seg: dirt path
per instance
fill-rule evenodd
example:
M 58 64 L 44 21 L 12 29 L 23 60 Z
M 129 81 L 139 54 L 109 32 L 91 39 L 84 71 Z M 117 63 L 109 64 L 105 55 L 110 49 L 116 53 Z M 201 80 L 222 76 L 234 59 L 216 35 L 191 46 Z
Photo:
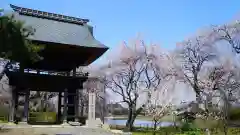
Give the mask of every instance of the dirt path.
M 94 129 L 79 127 L 40 127 L 36 128 L 30 127 L 28 128 L 21 128 L 1 129 L 0 131 L 0 135 L 50 135 L 63 134 L 80 135 L 113 135 L 113 133 L 106 131 L 105 131 L 101 129 Z

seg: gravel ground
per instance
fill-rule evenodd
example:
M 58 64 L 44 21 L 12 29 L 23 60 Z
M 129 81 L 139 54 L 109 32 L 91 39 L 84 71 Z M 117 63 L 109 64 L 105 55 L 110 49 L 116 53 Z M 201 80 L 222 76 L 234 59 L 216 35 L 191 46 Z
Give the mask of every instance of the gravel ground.
M 0 135 L 53 135 L 60 134 L 82 135 L 113 135 L 113 133 L 111 132 L 105 131 L 101 129 L 94 129 L 79 127 L 8 127 L 0 130 Z

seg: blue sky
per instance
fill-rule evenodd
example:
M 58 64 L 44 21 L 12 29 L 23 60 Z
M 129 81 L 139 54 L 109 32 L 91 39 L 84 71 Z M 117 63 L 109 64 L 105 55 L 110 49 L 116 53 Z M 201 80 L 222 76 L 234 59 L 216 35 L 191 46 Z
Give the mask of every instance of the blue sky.
M 165 48 L 172 49 L 175 47 L 175 43 L 180 41 L 189 36 L 202 27 L 208 26 L 211 24 L 220 24 L 228 21 L 237 16 L 240 12 L 240 0 L 161 0 L 97 0 L 1 0 L 0 5 L 1 8 L 7 8 L 10 3 L 25 7 L 31 8 L 73 16 L 91 19 L 91 24 L 95 27 L 94 32 L 96 38 L 108 46 L 112 49 L 118 45 L 124 40 L 128 40 L 136 37 L 137 33 L 141 33 L 142 37 L 148 42 L 150 41 L 159 44 Z
M 172 49 L 175 47 L 175 43 L 181 41 L 185 38 L 195 33 L 198 29 L 214 24 L 221 24 L 229 21 L 236 17 L 240 17 L 240 0 L 161 0 L 89 0 L 0 0 L 0 8 L 8 8 L 10 3 L 20 6 L 51 12 L 83 18 L 87 18 L 91 20 L 91 23 L 94 27 L 94 34 L 97 39 L 112 49 L 116 48 L 120 43 L 136 37 L 139 32 L 142 36 L 147 42 L 153 42 L 159 44 L 163 47 L 168 49 Z M 179 92 L 179 96 L 183 99 L 189 98 L 189 92 Z M 95 63 L 99 64 L 105 62 L 106 57 L 102 57 Z M 186 89 L 183 86 L 182 89 Z

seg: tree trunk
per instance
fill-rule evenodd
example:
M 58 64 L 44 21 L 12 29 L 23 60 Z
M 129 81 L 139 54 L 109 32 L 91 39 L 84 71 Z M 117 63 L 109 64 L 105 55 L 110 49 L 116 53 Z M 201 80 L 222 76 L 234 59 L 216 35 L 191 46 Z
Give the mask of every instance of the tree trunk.
M 143 109 L 142 107 L 141 107 L 136 110 L 136 105 L 129 105 L 128 119 L 126 125 L 126 126 L 128 129 L 128 130 L 132 131 L 133 129 L 134 122 L 136 118 L 138 115 L 139 114 L 140 114 Z
M 228 133 L 228 128 L 229 114 L 230 103 L 229 103 L 227 98 L 223 99 L 225 100 L 224 103 L 225 101 L 224 106 L 224 111 L 223 109 L 224 113 L 224 134 L 227 135 Z
M 202 101 L 200 93 L 197 93 L 196 91 L 196 102 L 197 104 L 195 109 L 197 110 L 194 110 L 194 114 L 197 114 L 200 110 L 200 105 Z
M 126 123 L 126 128 L 130 131 L 131 131 L 132 127 L 131 123 L 133 114 L 133 111 L 132 106 L 129 106 L 128 119 Z
M 133 127 L 135 119 L 133 116 L 131 120 L 130 119 L 129 130 L 132 131 L 133 131 L 133 128 L 134 126 Z
M 173 117 L 173 122 L 175 123 L 173 123 L 175 128 L 177 128 L 176 119 L 176 114 L 174 114 Z
M 106 99 L 104 98 L 102 99 L 103 103 L 104 104 L 99 105 L 101 106 L 101 116 L 100 117 L 104 125 L 105 119 L 105 117 L 107 113 L 105 112 L 107 111 L 106 106 Z
M 157 121 L 154 121 L 154 125 L 153 129 L 154 127 L 153 135 L 156 135 L 157 125 Z
M 228 126 L 229 122 L 228 124 L 229 120 L 229 110 L 231 107 L 231 105 L 229 101 L 229 95 L 228 95 L 223 91 L 225 90 L 219 89 L 222 95 L 223 101 L 223 105 L 224 103 L 223 108 L 223 116 L 224 120 L 223 118 L 224 123 L 223 127 L 224 125 L 224 134 L 227 135 L 228 133 Z
M 198 104 L 201 103 L 201 97 L 200 93 L 196 92 L 196 100 Z
M 224 135 L 225 135 L 229 134 L 227 133 L 228 131 L 228 129 L 226 125 L 224 123 Z
M 83 117 L 84 115 L 84 110 L 85 112 L 84 107 L 84 105 L 82 103 L 80 111 L 80 116 Z
M 10 61 L 6 63 L 3 67 L 2 73 L 1 71 L 0 74 L 0 81 L 1 81 L 5 74 L 7 70 L 7 68 L 10 64 Z
M 104 119 L 105 115 L 104 110 L 105 112 L 104 107 L 104 105 L 100 105 L 100 118 L 104 125 Z
M 133 112 L 132 122 L 131 120 L 132 128 L 134 124 L 134 122 L 136 118 L 139 113 L 136 111 L 137 112 Z

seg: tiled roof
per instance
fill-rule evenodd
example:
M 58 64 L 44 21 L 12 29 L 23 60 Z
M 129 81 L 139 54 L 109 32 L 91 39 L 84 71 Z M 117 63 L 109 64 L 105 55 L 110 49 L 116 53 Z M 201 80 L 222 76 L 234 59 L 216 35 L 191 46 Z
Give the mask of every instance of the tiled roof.
M 10 7 L 16 12 L 20 14 L 36 17 L 42 18 L 46 18 L 51 20 L 55 20 L 65 22 L 77 24 L 81 24 L 79 25 L 85 24 L 90 21 L 87 19 L 83 19 L 69 16 L 58 14 L 42 11 L 32 9 L 21 7 L 20 7 L 10 4 Z
M 92 32 L 92 26 L 88 25 L 87 23 L 88 19 L 83 19 L 65 16 L 56 14 L 58 16 L 64 18 L 72 18 L 72 22 L 70 21 L 63 20 L 49 17 L 44 17 L 44 13 L 53 14 L 55 13 L 49 13 L 47 12 L 30 9 L 24 8 L 24 10 L 20 9 L 13 8 L 13 5 L 11 5 L 14 11 L 9 14 L 14 14 L 15 18 L 15 19 L 19 20 L 24 21 L 26 26 L 30 26 L 36 30 L 36 31 L 33 36 L 29 36 L 28 38 L 32 40 L 38 41 L 42 41 L 46 42 L 63 44 L 80 46 L 87 47 L 104 48 L 108 48 L 100 42 L 95 39 Z M 42 16 L 36 15 L 34 15 L 34 12 L 42 12 Z M 80 22 L 78 23 L 74 22 L 74 20 L 78 20 Z M 24 15 L 23 11 L 25 11 L 26 12 Z M 27 12 L 28 10 L 29 12 L 28 14 Z

